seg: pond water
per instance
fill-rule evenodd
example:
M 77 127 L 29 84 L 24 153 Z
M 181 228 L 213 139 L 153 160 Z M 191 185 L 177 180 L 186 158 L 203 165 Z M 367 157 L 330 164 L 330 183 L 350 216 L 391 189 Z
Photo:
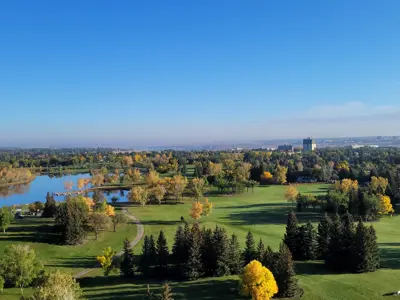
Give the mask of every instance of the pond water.
M 45 199 L 47 192 L 53 193 L 54 192 L 64 192 L 64 182 L 69 181 L 73 181 L 73 190 L 77 190 L 77 182 L 79 178 L 90 178 L 90 174 L 80 174 L 76 175 L 68 175 L 60 177 L 50 177 L 46 175 L 37 176 L 35 180 L 28 184 L 16 186 L 8 189 L 4 189 L 0 190 L 0 207 L 5 206 L 19 205 L 28 204 L 37 201 L 45 202 Z M 122 191 L 123 196 L 119 190 L 114 190 L 116 191 L 104 192 L 104 196 L 110 201 L 113 196 L 118 197 L 120 201 L 126 201 L 127 191 Z M 56 201 L 63 201 L 65 197 L 63 196 L 55 196 Z M 88 196 L 92 196 L 91 192 Z

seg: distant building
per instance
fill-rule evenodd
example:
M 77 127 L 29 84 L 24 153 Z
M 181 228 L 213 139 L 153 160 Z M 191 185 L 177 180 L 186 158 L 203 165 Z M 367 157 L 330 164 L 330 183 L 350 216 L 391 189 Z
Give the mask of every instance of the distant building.
M 281 152 L 293 152 L 293 146 L 291 145 L 286 144 L 282 145 L 278 145 L 278 146 L 277 150 Z
M 303 152 L 310 152 L 315 150 L 316 148 L 316 142 L 315 140 L 310 138 L 305 138 L 307 139 L 303 139 Z
M 359 149 L 365 147 L 364 145 L 354 144 L 356 145 L 351 145 L 352 149 Z

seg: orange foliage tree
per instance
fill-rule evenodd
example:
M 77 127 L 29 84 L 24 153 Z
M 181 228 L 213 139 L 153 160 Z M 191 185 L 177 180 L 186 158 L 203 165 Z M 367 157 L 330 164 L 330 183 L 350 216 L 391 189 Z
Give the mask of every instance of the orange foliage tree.
M 191 208 L 190 215 L 195 221 L 199 220 L 203 212 L 203 204 L 199 202 L 195 201 L 194 201 Z

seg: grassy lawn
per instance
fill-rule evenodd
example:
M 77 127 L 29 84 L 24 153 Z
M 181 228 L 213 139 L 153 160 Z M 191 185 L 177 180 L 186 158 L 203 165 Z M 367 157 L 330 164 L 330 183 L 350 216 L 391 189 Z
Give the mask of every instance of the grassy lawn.
M 89 234 L 87 239 L 82 245 L 74 246 L 68 246 L 53 244 L 50 239 L 52 235 L 51 228 L 53 223 L 53 219 L 44 219 L 37 217 L 25 217 L 24 219 L 16 221 L 8 230 L 6 234 L 0 233 L 0 253 L 3 253 L 4 248 L 8 245 L 22 243 L 31 245 L 45 265 L 46 269 L 51 268 L 58 269 L 70 272 L 74 274 L 84 269 L 93 267 L 96 263 L 96 256 L 102 253 L 103 248 L 110 246 L 118 251 L 122 249 L 123 241 L 126 237 L 132 240 L 136 235 L 136 225 L 132 224 L 128 224 L 117 227 L 115 234 L 111 229 L 100 234 L 97 242 L 93 234 Z M 0 295 L 0 299 L 19 299 L 20 289 L 5 289 L 4 293 Z M 29 296 L 30 291 L 28 288 L 27 292 Z
M 398 235 L 400 224 L 400 217 L 389 217 L 373 224 L 377 230 L 381 251 L 383 268 L 374 273 L 364 274 L 333 274 L 324 268 L 321 262 L 300 262 L 296 264 L 299 282 L 305 293 L 302 299 L 388 299 L 392 297 L 381 297 L 386 293 L 398 290 L 398 279 L 400 275 L 400 241 Z M 239 236 L 243 248 L 245 236 L 248 230 L 252 231 L 256 239 L 262 238 L 265 243 L 276 249 L 281 241 L 285 230 L 286 215 L 291 205 L 283 200 L 284 187 L 278 186 L 254 188 L 254 194 L 250 191 L 238 196 L 214 197 L 209 197 L 214 206 L 212 215 L 201 220 L 201 225 L 208 227 L 223 226 L 231 233 L 235 233 Z M 122 281 L 118 276 L 102 277 L 100 272 L 96 272 L 81 281 L 87 299 L 99 300 L 104 299 L 142 299 L 148 283 L 155 292 L 159 289 L 161 282 L 154 282 L 137 279 L 127 282 Z M 144 208 L 133 207 L 129 210 L 142 221 L 145 227 L 145 233 L 157 235 L 160 229 L 165 230 L 171 250 L 175 229 L 179 225 L 181 215 L 187 219 L 191 203 L 189 199 L 185 199 L 184 204 L 150 205 Z M 192 282 L 171 282 L 175 299 L 242 299 L 237 293 L 237 276 L 218 278 L 207 278 Z M 325 193 L 329 185 L 304 185 L 299 187 L 301 193 Z M 319 217 L 319 213 L 314 212 L 310 211 L 299 213 L 298 217 L 301 222 L 310 219 L 316 221 Z M 141 242 L 135 248 L 135 254 L 140 254 Z

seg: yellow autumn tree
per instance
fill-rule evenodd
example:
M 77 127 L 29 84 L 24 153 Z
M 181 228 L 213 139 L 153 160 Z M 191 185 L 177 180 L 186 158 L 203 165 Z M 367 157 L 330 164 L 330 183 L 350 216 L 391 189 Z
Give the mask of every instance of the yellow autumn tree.
M 274 177 L 273 176 L 270 172 L 266 171 L 265 170 L 261 176 L 261 179 L 264 180 L 270 180 Z
M 193 194 L 194 199 L 197 201 L 199 201 L 203 196 L 203 189 L 205 184 L 205 180 L 202 178 L 193 178 L 190 184 L 190 189 Z
M 146 177 L 146 181 L 147 185 L 151 188 L 154 187 L 158 184 L 160 180 L 159 175 L 155 170 L 151 170 L 147 173 Z
M 390 197 L 385 195 L 378 195 L 379 200 L 379 202 L 380 200 L 378 213 L 381 214 L 391 214 L 394 212 L 393 207 L 391 203 Z
M 342 161 L 338 163 L 337 162 L 336 169 L 339 171 L 344 171 L 348 172 L 350 171 L 350 167 L 348 161 L 344 160 L 346 161 Z
M 132 188 L 129 193 L 128 196 L 129 201 L 136 203 L 140 203 L 141 197 L 142 199 L 144 192 L 145 194 L 145 190 L 143 187 L 139 186 L 136 186 Z
M 83 178 L 79 178 L 77 182 L 77 186 L 79 190 L 80 188 L 80 190 L 84 188 L 85 186 L 85 179 Z
M 127 166 L 129 166 L 133 165 L 133 160 L 132 156 L 128 155 L 130 156 L 124 156 L 123 159 L 123 164 Z
M 358 180 L 344 179 L 340 182 L 339 181 L 335 183 L 335 190 L 341 192 L 345 194 L 352 192 L 357 192 L 358 190 Z
M 207 216 L 211 214 L 213 205 L 209 200 L 208 198 L 204 198 L 204 200 L 202 216 Z
M 272 298 L 278 291 L 278 287 L 274 277 L 271 271 L 265 267 L 257 260 L 253 260 L 243 268 L 243 270 L 240 276 L 240 291 L 243 296 L 251 297 L 254 300 L 268 300 Z
M 92 198 L 88 197 L 84 197 L 85 200 L 88 207 L 88 210 L 91 211 L 92 211 L 94 206 L 95 206 L 95 203 Z
M 190 212 L 190 216 L 195 220 L 201 219 L 200 218 L 203 212 L 203 204 L 199 202 L 195 201 L 192 203 L 192 207 Z
M 222 165 L 221 163 L 216 163 L 210 162 L 209 165 L 210 175 L 213 176 L 217 176 L 221 174 L 223 170 Z
M 106 275 L 107 277 L 113 268 L 113 259 L 116 253 L 111 247 L 108 247 L 103 249 L 103 255 L 101 256 L 97 256 L 97 260 L 100 264 L 103 269 L 104 273 L 105 277 Z
M 288 202 L 292 202 L 293 206 L 296 201 L 297 197 L 299 193 L 296 187 L 296 186 L 290 184 L 286 189 L 284 196 L 285 198 Z
M 163 199 L 167 191 L 163 184 L 159 184 L 157 185 L 151 189 L 151 194 L 155 197 L 159 204 L 161 204 L 161 202 Z
M 106 205 L 105 210 L 106 211 L 104 211 L 106 215 L 110 217 L 115 216 L 115 209 L 114 207 L 110 205 Z
M 141 178 L 141 174 L 139 169 L 137 168 L 135 168 L 132 173 L 132 177 L 131 175 L 133 182 L 139 182 Z
M 283 184 L 287 182 L 287 174 L 288 168 L 284 166 L 282 166 L 278 164 L 275 170 L 275 181 L 279 184 Z
M 382 177 L 378 177 L 372 176 L 371 178 L 370 187 L 373 193 L 378 194 L 385 194 L 388 184 L 388 179 Z

